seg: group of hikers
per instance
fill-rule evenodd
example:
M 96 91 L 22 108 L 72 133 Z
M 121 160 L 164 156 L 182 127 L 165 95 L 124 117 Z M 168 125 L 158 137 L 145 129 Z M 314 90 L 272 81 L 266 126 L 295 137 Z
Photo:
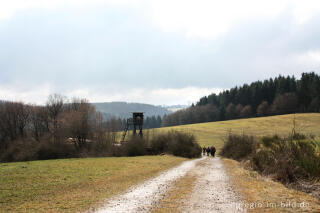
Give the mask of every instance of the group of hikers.
M 214 146 L 208 147 L 210 146 L 206 147 L 204 145 L 203 150 L 203 155 L 206 155 L 206 153 L 208 157 L 210 154 L 213 158 L 215 156 L 216 148 Z

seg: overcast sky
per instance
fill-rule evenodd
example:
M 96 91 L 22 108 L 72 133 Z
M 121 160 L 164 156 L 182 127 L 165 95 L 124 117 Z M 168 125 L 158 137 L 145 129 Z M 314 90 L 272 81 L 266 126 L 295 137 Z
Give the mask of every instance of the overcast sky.
M 202 96 L 238 85 L 281 75 L 293 75 L 299 78 L 302 72 L 320 71 L 320 1 L 270 0 L 265 1 L 249 0 L 158 0 L 47 0 L 0 0 L 0 99 L 20 101 L 41 104 L 45 103 L 49 94 L 59 93 L 70 97 L 74 96 L 86 98 L 92 102 L 117 101 L 140 102 L 159 105 L 188 104 L 195 102 Z

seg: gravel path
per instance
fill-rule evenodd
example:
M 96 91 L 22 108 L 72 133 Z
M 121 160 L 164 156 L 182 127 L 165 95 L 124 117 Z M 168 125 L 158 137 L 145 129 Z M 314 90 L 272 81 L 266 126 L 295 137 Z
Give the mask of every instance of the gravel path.
M 231 184 L 223 165 L 219 157 L 212 158 L 206 157 L 206 159 L 198 163 L 194 170 L 197 176 L 197 180 L 191 196 L 190 200 L 183 202 L 188 204 L 188 206 L 184 206 L 181 208 L 181 212 L 245 212 L 242 201 L 241 197 L 237 194 L 235 190 Z
M 165 172 L 156 177 L 149 180 L 141 184 L 130 189 L 124 194 L 109 201 L 106 206 L 97 211 L 97 213 L 115 213 L 128 212 L 132 213 L 137 212 L 150 212 L 150 208 L 156 204 L 161 198 L 163 198 L 170 187 L 174 182 L 185 175 L 189 171 L 194 168 L 197 162 L 204 159 L 198 159 L 184 162 L 180 165 Z
M 104 207 L 97 211 L 97 213 L 115 213 L 128 212 L 132 213 L 139 212 L 150 212 L 153 207 L 166 195 L 166 193 L 175 182 L 189 171 L 196 174 L 197 178 L 193 192 L 189 200 L 182 202 L 188 206 L 182 205 L 180 209 L 181 212 L 245 212 L 245 210 L 241 209 L 241 198 L 234 190 L 225 171 L 221 161 L 219 157 L 214 158 L 204 157 L 202 158 L 185 162 L 180 165 L 165 172 L 154 178 L 134 187 L 130 188 L 127 192 L 108 201 Z

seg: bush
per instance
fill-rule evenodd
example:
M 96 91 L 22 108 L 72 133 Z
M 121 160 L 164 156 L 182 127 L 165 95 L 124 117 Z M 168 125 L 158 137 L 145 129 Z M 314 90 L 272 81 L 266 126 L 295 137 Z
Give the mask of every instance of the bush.
M 302 168 L 305 172 L 303 175 L 306 175 L 310 177 L 320 177 L 320 156 L 318 156 L 320 144 L 319 142 L 307 140 L 303 140 L 301 141 L 297 141 L 293 143 L 294 149 L 295 160 L 298 166 Z
M 194 136 L 192 135 L 175 131 L 169 131 L 171 132 L 157 134 L 150 137 L 143 138 L 137 137 L 132 137 L 129 141 L 125 143 L 121 146 L 114 146 L 112 149 L 112 156 L 139 156 L 148 154 L 151 155 L 166 154 L 170 154 L 183 157 L 192 158 L 201 156 L 201 147 L 197 144 Z
M 77 153 L 73 145 L 69 144 L 61 143 L 56 144 L 48 142 L 42 142 L 39 146 L 38 150 L 37 151 L 37 159 L 40 160 L 55 159 L 68 158 L 79 157 L 81 153 Z
M 274 143 L 275 142 L 279 140 L 280 139 L 278 135 L 273 135 L 275 136 L 266 136 L 262 137 L 262 141 L 263 145 L 267 147 L 271 147 Z
M 314 142 L 308 139 L 306 140 L 295 140 L 283 138 L 275 141 L 275 145 L 272 149 L 272 153 L 268 156 L 272 157 L 278 164 L 270 165 L 265 164 L 264 171 L 270 174 L 276 174 L 277 179 L 283 182 L 287 183 L 294 182 L 301 178 L 303 179 L 307 178 L 320 177 L 320 157 L 316 155 L 316 150 L 319 146 Z M 299 138 L 306 138 L 306 136 L 300 134 Z
M 307 138 L 305 135 L 299 133 L 295 133 L 292 135 L 292 139 L 295 140 L 303 140 Z
M 37 158 L 37 152 L 38 146 L 36 142 L 28 140 L 24 140 L 20 139 L 22 140 L 11 141 L 13 142 L 9 143 L 8 148 L 3 152 L 2 153 L 0 157 L 1 161 L 5 162 L 20 161 L 25 161 L 36 160 Z
M 262 137 L 261 140 L 256 142 L 252 136 L 240 135 L 234 135 L 230 134 L 221 152 L 221 155 L 230 158 L 237 160 L 249 160 L 253 169 L 267 175 L 272 175 L 278 180 L 284 183 L 290 183 L 295 182 L 300 179 L 305 179 L 320 178 L 320 154 L 319 156 L 320 143 L 302 134 L 296 133 L 294 135 L 286 138 L 280 138 L 278 135 Z
M 230 158 L 237 160 L 240 160 L 250 155 L 253 151 L 256 144 L 256 143 L 253 136 L 249 136 L 244 134 L 243 135 L 239 135 L 229 134 L 227 140 L 224 145 L 220 153 L 222 156 Z
M 64 158 L 79 157 L 74 148 L 73 145 L 67 144 L 55 144 L 47 142 L 42 142 L 23 140 L 18 140 L 10 143 L 9 147 L 4 151 L 0 157 L 0 161 L 4 162 L 23 161 L 40 160 L 55 159 Z
M 160 154 L 164 153 L 171 154 L 177 156 L 192 158 L 201 156 L 201 148 L 197 143 L 194 136 L 190 134 L 183 133 L 176 131 L 170 131 L 170 132 L 158 134 L 158 135 L 153 136 L 150 142 L 150 146 L 149 148 L 151 153 L 156 154 Z
M 28 140 L 21 140 L 10 143 L 8 148 L 4 150 L 0 154 L 0 160 L 5 162 L 54 159 L 64 158 L 106 156 L 130 156 L 155 155 L 164 153 L 189 158 L 199 157 L 201 154 L 201 148 L 197 143 L 194 136 L 192 135 L 175 131 L 155 135 L 149 139 L 149 137 L 139 138 L 141 137 L 131 137 L 128 142 L 118 146 L 112 144 L 116 142 L 107 137 L 96 141 L 92 141 L 80 149 L 74 144 L 67 141 L 57 143 L 49 142 L 49 138 L 42 137 L 40 141 Z
M 169 136 L 171 136 L 171 140 L 168 147 L 170 153 L 176 156 L 187 157 L 189 158 L 198 157 L 201 155 L 201 147 L 197 144 L 194 136 L 192 135 L 182 133 L 178 132 L 171 132 L 170 131 Z
M 151 139 L 150 144 L 149 150 L 150 154 L 162 154 L 168 151 L 168 145 L 171 140 L 172 140 L 169 134 L 160 134 L 155 136 Z
M 146 155 L 147 151 L 146 150 L 145 141 L 141 138 L 137 136 L 133 136 L 129 141 L 129 142 L 125 144 L 123 148 L 124 150 L 124 154 L 127 156 L 139 156 Z
M 98 142 L 94 143 L 89 146 L 90 150 L 88 154 L 91 157 L 101 157 L 108 156 L 112 155 L 111 146 L 111 144 L 104 142 Z
M 252 157 L 253 168 L 264 174 L 269 175 L 269 174 L 274 175 L 276 179 L 282 182 L 288 183 L 294 181 L 296 174 L 300 173 L 300 168 L 295 165 L 294 160 L 294 156 L 292 152 L 292 146 L 286 139 L 282 139 L 277 136 L 273 136 L 270 144 L 266 142 L 266 136 L 262 142 L 263 145 L 267 144 L 271 146 L 260 146 L 260 150 L 255 152 Z
M 273 157 L 273 153 L 271 151 L 267 150 L 261 150 L 259 151 L 253 155 L 252 159 L 253 165 L 255 170 L 257 170 L 261 172 L 264 172 L 266 168 L 266 166 L 274 166 L 275 164 L 274 158 Z

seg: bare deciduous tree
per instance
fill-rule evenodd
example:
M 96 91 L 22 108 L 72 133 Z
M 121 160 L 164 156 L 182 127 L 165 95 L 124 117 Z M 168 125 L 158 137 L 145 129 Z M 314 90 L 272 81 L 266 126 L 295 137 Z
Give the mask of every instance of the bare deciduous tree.
M 235 108 L 235 113 L 237 118 L 238 116 L 238 118 L 242 117 L 241 113 L 244 107 L 240 104 L 237 104 Z
M 252 107 L 250 105 L 246 105 L 245 108 L 244 106 L 240 113 L 240 117 L 243 118 L 247 118 L 251 116 L 252 114 Z
M 236 117 L 236 108 L 233 103 L 230 103 L 226 108 L 225 117 L 228 119 L 232 119 Z
M 63 112 L 65 98 L 63 96 L 56 94 L 54 94 L 49 96 L 46 106 L 48 114 L 49 117 L 52 122 L 53 126 L 51 130 L 51 131 L 53 135 L 53 139 L 54 143 L 57 143 L 58 141 L 58 130 L 59 126 L 58 119 L 59 115 Z
M 29 111 L 28 106 L 25 105 L 21 103 L 13 102 L 4 102 L 6 103 L 1 104 L 0 113 L 0 118 L 1 120 L 0 125 L 0 129 L 3 135 L 10 138 L 10 140 L 14 140 L 18 138 L 19 137 L 24 137 L 26 133 L 25 130 L 26 126 L 29 116 Z
M 264 101 L 257 107 L 257 115 L 260 116 L 264 116 L 268 114 L 269 114 L 269 106 L 268 102 Z
M 36 141 L 40 141 L 40 138 L 44 133 L 49 132 L 49 122 L 48 113 L 45 107 L 39 106 L 31 106 L 30 109 L 30 125 L 31 131 L 33 136 Z
M 95 123 L 95 113 L 96 113 L 95 109 L 87 100 L 83 99 L 73 99 L 73 100 L 68 111 L 67 111 L 63 117 L 64 122 L 67 133 L 69 136 L 75 139 L 74 142 L 76 147 L 79 149 L 86 147 L 88 138 L 93 135 L 93 130 Z
M 272 107 L 273 113 L 277 114 L 292 113 L 296 111 L 298 107 L 298 100 L 297 96 L 293 93 L 284 93 L 284 94 L 277 96 L 274 101 Z

